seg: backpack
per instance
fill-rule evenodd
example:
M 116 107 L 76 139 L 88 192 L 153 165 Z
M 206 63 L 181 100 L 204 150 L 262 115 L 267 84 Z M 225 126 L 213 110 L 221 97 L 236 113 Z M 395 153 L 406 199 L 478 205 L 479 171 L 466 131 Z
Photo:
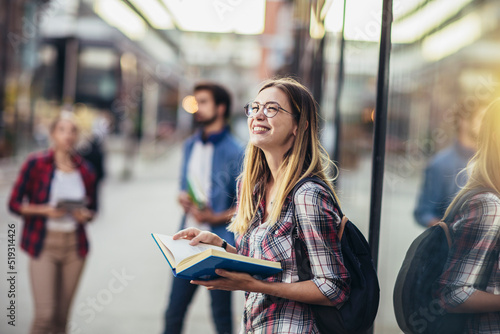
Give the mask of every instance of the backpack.
M 457 314 L 449 313 L 440 305 L 439 300 L 432 295 L 436 290 L 436 284 L 444 269 L 452 243 L 453 234 L 448 227 L 463 206 L 469 199 L 478 194 L 490 190 L 482 188 L 469 191 L 463 195 L 452 208 L 446 219 L 433 226 L 428 228 L 414 240 L 408 250 L 396 280 L 393 295 L 393 303 L 396 319 L 399 327 L 404 333 L 433 334 L 450 334 L 463 332 L 467 318 L 467 314 Z
M 338 235 L 341 242 L 341 250 L 344 265 L 348 271 L 351 279 L 349 299 L 339 308 L 332 306 L 310 305 L 319 331 L 323 334 L 351 334 L 364 333 L 372 326 L 378 310 L 380 291 L 377 274 L 373 263 L 369 246 L 363 235 L 349 219 L 344 216 L 333 194 L 327 184 L 317 177 L 306 177 L 298 182 L 292 190 L 292 201 L 294 200 L 296 191 L 306 182 L 314 182 L 323 186 L 329 193 L 334 202 L 335 207 L 342 218 L 342 222 Z M 292 241 L 296 256 L 299 280 L 302 281 L 309 280 L 313 277 L 310 267 L 310 262 L 305 252 L 304 246 L 298 236 L 298 225 L 294 213 L 292 225 Z

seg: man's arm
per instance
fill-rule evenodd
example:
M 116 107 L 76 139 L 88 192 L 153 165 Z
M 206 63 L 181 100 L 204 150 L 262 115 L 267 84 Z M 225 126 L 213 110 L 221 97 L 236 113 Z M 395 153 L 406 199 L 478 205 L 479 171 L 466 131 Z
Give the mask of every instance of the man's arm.
M 235 207 L 232 207 L 224 211 L 217 213 L 213 212 L 213 210 L 207 207 L 202 209 L 199 209 L 192 205 L 190 212 L 195 219 L 200 223 L 204 222 L 214 226 L 219 225 L 225 225 L 230 221 L 233 216 L 235 212 Z

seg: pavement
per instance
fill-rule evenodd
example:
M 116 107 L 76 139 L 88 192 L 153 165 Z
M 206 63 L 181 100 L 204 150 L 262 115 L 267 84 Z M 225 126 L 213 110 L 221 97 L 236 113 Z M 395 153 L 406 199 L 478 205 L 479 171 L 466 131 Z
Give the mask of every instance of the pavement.
M 177 230 L 182 212 L 176 202 L 181 154 L 180 145 L 174 145 L 154 159 L 142 156 L 131 162 L 124 159 L 122 154 L 114 152 L 108 158 L 109 177 L 103 185 L 101 209 L 98 217 L 88 228 L 91 249 L 73 306 L 69 333 L 119 334 L 161 333 L 163 326 L 163 316 L 171 283 L 172 275 L 169 267 L 150 235 L 152 232 L 172 234 Z M 392 172 L 386 175 L 380 244 L 379 277 L 381 285 L 381 302 L 374 333 L 386 334 L 401 333 L 396 324 L 392 306 L 392 291 L 397 273 L 409 244 L 423 230 L 414 223 L 411 213 L 415 201 L 420 172 L 416 166 L 414 173 L 403 178 Z M 9 334 L 28 333 L 33 313 L 28 271 L 28 257 L 18 246 L 15 252 L 15 297 L 8 297 L 10 286 L 7 281 L 9 277 L 7 265 L 7 224 L 14 224 L 17 245 L 21 235 L 22 221 L 7 212 L 6 204 L 13 179 L 10 175 L 6 182 L 0 182 L 0 284 L 0 306 L 5 314 L 0 314 L 0 333 Z M 339 193 L 344 212 L 368 236 L 368 227 L 370 188 L 370 160 L 367 156 L 355 170 L 341 170 Z M 184 333 L 216 333 L 211 320 L 208 291 L 200 287 L 188 313 Z M 234 294 L 233 305 L 235 332 L 240 323 L 244 299 L 242 291 Z M 8 302 L 15 300 L 15 327 L 8 324 Z M 125 164 L 133 171 L 130 179 L 125 181 L 120 178 Z

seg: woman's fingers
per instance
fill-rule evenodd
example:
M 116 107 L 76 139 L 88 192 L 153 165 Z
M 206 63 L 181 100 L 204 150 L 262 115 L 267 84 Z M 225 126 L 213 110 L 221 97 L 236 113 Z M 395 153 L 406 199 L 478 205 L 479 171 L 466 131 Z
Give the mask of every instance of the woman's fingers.
M 212 287 L 213 288 L 218 285 L 218 281 L 221 279 L 214 279 L 212 280 L 191 280 L 190 283 L 198 285 L 200 285 L 204 286 L 208 288 L 208 287 Z
M 220 279 L 208 280 L 209 281 L 203 280 L 194 280 L 190 281 L 190 283 L 203 286 L 209 290 L 235 290 L 231 288 L 232 284 L 224 279 Z
M 174 240 L 183 239 L 191 240 L 189 244 L 194 246 L 200 243 L 204 243 L 213 245 L 218 246 L 221 244 L 222 240 L 216 235 L 210 232 L 206 231 L 201 231 L 193 227 L 178 231 L 173 237 Z
M 255 279 L 250 275 L 245 273 L 233 272 L 225 270 L 220 269 L 216 269 L 216 274 L 222 277 L 211 280 L 193 280 L 189 283 L 205 286 L 208 290 L 220 290 L 235 291 L 237 290 L 250 291 L 251 285 Z
M 189 240 L 195 238 L 199 233 L 200 235 L 201 231 L 195 228 L 187 228 L 176 233 L 173 237 L 174 240 L 183 239 L 187 239 Z
M 222 277 L 231 278 L 233 276 L 232 273 L 232 272 L 222 269 L 217 269 L 216 268 L 215 273 L 218 275 Z
M 195 237 L 191 239 L 190 245 L 194 246 L 200 243 L 211 244 L 209 245 L 219 246 L 222 242 L 221 238 L 216 235 L 215 234 L 208 231 L 203 231 L 200 233 Z
M 193 238 L 191 239 L 190 244 L 190 245 L 194 246 L 200 243 L 201 242 L 209 244 L 211 243 L 210 240 L 211 235 L 208 235 L 206 231 L 203 231 Z

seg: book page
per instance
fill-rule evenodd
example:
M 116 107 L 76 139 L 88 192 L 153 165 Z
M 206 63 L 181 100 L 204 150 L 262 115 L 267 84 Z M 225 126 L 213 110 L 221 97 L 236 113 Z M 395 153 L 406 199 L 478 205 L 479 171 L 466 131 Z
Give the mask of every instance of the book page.
M 208 249 L 214 249 L 225 252 L 225 250 L 220 247 L 215 246 L 206 244 L 199 244 L 195 246 L 189 245 L 190 240 L 185 239 L 173 240 L 172 236 L 165 235 L 159 234 L 155 234 L 159 239 L 168 249 L 172 254 L 177 265 L 183 260 L 191 256 L 196 255 Z

